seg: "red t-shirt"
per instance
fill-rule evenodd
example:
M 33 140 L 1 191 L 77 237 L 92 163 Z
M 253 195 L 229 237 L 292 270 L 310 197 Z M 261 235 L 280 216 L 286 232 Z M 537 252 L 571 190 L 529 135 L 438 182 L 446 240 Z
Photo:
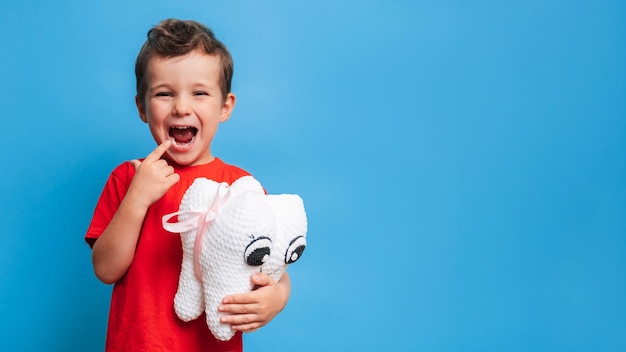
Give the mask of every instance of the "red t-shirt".
M 196 178 L 205 177 L 215 181 L 231 183 L 241 177 L 249 174 L 240 168 L 226 164 L 216 158 L 211 163 L 190 167 L 175 168 L 180 177 L 180 181 L 170 188 L 164 196 L 149 208 L 143 223 L 133 262 L 124 277 L 115 283 L 112 294 L 105 351 L 165 351 L 169 352 L 182 351 L 186 352 L 229 351 L 242 351 L 242 335 L 238 332 L 230 341 L 224 342 L 215 339 L 207 326 L 204 314 L 191 322 L 183 322 L 175 314 L 173 302 L 177 289 L 182 260 L 182 249 L 180 237 L 164 230 L 162 226 L 162 217 L 167 214 L 177 212 L 184 193 Z M 107 227 L 125 195 L 135 172 L 134 166 L 128 161 L 117 167 L 111 174 L 106 184 L 95 209 L 93 219 L 84 238 L 91 246 Z

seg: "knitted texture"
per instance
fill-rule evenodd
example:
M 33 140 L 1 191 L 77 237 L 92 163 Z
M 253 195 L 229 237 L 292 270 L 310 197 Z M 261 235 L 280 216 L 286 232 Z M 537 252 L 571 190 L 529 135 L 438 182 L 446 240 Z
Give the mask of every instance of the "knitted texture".
M 231 187 L 224 183 L 220 184 L 205 178 L 196 179 L 183 196 L 178 213 L 166 215 L 163 222 L 166 229 L 171 232 L 174 225 L 166 221 L 173 215 L 178 215 L 179 224 L 186 222 L 197 225 L 180 232 L 183 250 L 183 259 L 178 289 L 174 301 L 175 312 L 182 321 L 195 320 L 205 310 L 207 324 L 215 337 L 221 341 L 229 340 L 235 334 L 230 325 L 219 323 L 223 313 L 216 311 L 224 297 L 231 294 L 247 292 L 253 289 L 249 277 L 256 272 L 266 273 L 276 281 L 280 279 L 288 265 L 299 259 L 306 245 L 307 220 L 302 199 L 296 194 L 265 195 L 261 185 L 252 176 L 245 176 L 232 183 Z M 204 218 L 211 219 L 202 234 L 199 253 L 196 240 Z M 194 249 L 199 256 L 194 263 Z

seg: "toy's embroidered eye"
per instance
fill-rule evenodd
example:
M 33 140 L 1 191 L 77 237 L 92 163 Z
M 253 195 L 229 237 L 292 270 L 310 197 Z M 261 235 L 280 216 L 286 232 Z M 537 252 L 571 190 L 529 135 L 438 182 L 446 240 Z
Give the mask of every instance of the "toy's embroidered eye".
M 304 250 L 306 246 L 306 240 L 304 236 L 298 236 L 291 241 L 287 250 L 285 254 L 285 263 L 290 264 L 296 261 L 301 257 Z
M 255 266 L 260 266 L 264 263 L 269 259 L 271 244 L 271 239 L 267 237 L 263 236 L 261 237 L 255 238 L 249 243 L 244 252 L 244 260 L 248 265 Z

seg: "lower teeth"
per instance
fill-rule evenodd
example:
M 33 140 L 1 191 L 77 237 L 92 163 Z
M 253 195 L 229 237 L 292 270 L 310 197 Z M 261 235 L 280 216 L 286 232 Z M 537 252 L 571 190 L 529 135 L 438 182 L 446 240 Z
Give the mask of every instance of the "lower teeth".
M 190 145 L 191 145 L 194 140 L 193 138 L 188 142 L 184 143 L 176 141 L 174 138 L 171 138 L 172 144 L 174 144 L 179 147 L 186 147 Z

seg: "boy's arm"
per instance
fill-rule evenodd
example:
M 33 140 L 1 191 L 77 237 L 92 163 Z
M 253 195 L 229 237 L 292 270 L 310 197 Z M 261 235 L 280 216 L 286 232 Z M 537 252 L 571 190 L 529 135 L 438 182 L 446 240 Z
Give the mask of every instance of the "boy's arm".
M 103 282 L 108 284 L 116 282 L 123 277 L 132 262 L 143 220 L 150 205 L 163 196 L 168 189 L 180 179 L 174 171 L 161 157 L 172 143 L 168 140 L 157 147 L 141 163 L 137 160 L 132 161 L 136 171 L 126 194 L 110 223 L 93 245 L 92 259 L 95 275 Z
M 254 331 L 270 322 L 279 312 L 283 310 L 287 303 L 291 292 L 291 284 L 289 276 L 286 271 L 277 283 L 267 274 L 257 273 L 251 276 L 251 283 L 258 288 L 250 292 L 239 294 L 230 295 L 224 298 L 218 310 L 224 312 L 230 313 L 232 315 L 225 315 L 221 318 L 221 322 L 231 324 L 232 329 L 244 332 L 249 332 Z

